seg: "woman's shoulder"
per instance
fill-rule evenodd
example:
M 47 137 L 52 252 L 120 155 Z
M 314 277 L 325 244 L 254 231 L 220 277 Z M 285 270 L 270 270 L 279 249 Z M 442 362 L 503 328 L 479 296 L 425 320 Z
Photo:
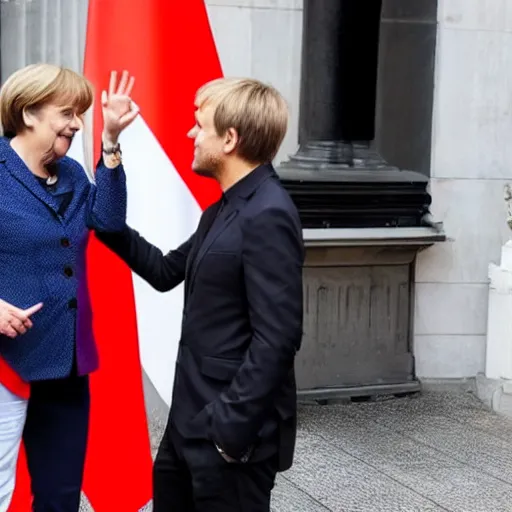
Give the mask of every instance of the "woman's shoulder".
M 10 141 L 7 137 L 3 136 L 0 136 L 0 161 L 4 161 L 15 155 L 15 153 L 13 149 L 12 149 L 10 145 Z

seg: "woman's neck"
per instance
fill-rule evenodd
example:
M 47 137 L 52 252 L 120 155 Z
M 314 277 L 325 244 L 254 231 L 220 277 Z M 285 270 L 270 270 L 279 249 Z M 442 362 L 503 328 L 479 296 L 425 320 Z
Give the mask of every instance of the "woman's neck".
M 33 143 L 28 136 L 21 134 L 11 139 L 10 142 L 11 147 L 18 155 L 20 157 L 31 172 L 38 177 L 47 178 L 52 174 L 48 168 L 48 162 L 45 161 L 44 152 Z

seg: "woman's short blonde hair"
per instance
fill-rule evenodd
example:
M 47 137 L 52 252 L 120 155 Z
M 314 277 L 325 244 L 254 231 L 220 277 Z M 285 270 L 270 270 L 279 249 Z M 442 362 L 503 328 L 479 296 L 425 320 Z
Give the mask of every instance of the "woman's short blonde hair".
M 280 93 L 273 87 L 254 79 L 246 78 L 220 78 L 207 83 L 196 92 L 195 106 L 200 109 L 207 105 L 214 106 L 214 124 L 217 134 L 224 135 L 228 129 L 232 128 L 236 130 L 240 140 L 237 149 L 238 155 L 247 161 L 253 163 L 270 163 L 278 152 L 287 130 L 288 118 L 288 108 L 286 102 Z
M 0 90 L 0 121 L 3 134 L 11 138 L 20 133 L 26 128 L 23 118 L 23 112 L 37 109 L 49 103 L 54 103 L 75 108 L 79 116 L 85 113 L 92 104 L 94 95 L 92 84 L 84 77 L 70 69 L 50 64 L 43 63 L 30 65 L 16 71 L 7 79 Z

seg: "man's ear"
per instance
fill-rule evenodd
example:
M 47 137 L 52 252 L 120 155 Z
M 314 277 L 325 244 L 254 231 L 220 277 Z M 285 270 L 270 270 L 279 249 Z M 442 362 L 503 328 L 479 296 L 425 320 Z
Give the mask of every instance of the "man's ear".
M 240 139 L 237 131 L 233 128 L 229 128 L 226 132 L 224 138 L 224 147 L 223 149 L 225 154 L 230 154 L 235 150 L 239 143 Z

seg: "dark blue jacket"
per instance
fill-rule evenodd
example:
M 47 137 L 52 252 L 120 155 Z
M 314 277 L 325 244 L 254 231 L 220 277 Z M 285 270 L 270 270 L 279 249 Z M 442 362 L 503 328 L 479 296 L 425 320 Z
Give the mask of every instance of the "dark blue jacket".
M 124 169 L 120 166 L 113 170 L 106 168 L 100 161 L 96 174 L 96 185 L 91 184 L 79 163 L 66 157 L 58 161 L 58 180 L 53 192 L 46 190 L 11 147 L 7 138 L 0 138 L 0 298 L 20 308 L 27 308 L 39 302 L 44 302 L 43 308 L 32 317 L 34 326 L 28 332 L 13 339 L 0 335 L 0 354 L 21 377 L 27 381 L 61 378 L 70 374 L 76 347 L 79 374 L 85 374 L 97 369 L 98 359 L 92 332 L 91 313 L 86 278 L 85 253 L 90 229 L 119 230 L 125 225 L 126 207 L 126 187 Z M 73 197 L 64 213 L 59 213 L 59 197 L 71 193 Z

